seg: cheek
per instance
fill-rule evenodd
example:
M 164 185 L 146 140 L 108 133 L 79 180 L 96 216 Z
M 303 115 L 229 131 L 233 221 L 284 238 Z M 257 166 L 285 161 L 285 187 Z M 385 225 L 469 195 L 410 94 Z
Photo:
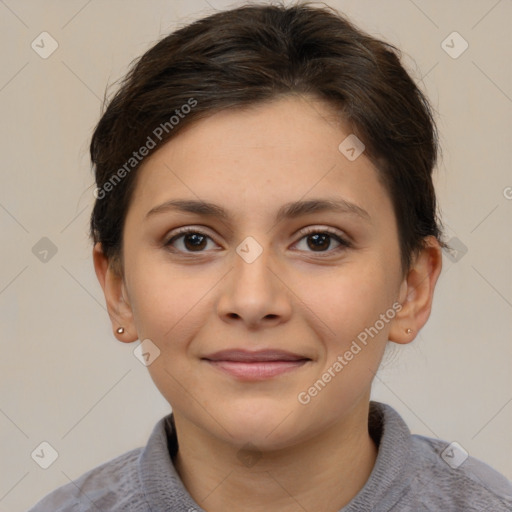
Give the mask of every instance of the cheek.
M 337 272 L 337 276 L 325 281 L 323 290 L 318 289 L 312 297 L 310 307 L 329 328 L 329 335 L 324 338 L 325 353 L 316 378 L 321 379 L 323 374 L 330 383 L 320 402 L 332 400 L 334 409 L 339 412 L 351 402 L 360 391 L 368 388 L 378 369 L 386 347 L 391 323 L 396 314 L 393 304 L 395 303 L 393 268 L 386 267 L 385 259 L 370 258 L 365 262 Z
M 134 320 L 140 339 L 149 338 L 159 345 L 165 341 L 166 334 L 171 335 L 175 326 L 186 314 L 195 295 L 194 288 L 189 281 L 171 267 L 154 261 L 154 257 L 141 251 L 140 253 L 132 252 L 130 260 L 126 262 L 127 273 L 129 277 L 128 284 L 130 292 L 130 298 Z
M 130 291 L 134 321 L 140 340 L 149 339 L 160 349 L 161 354 L 160 361 L 165 363 L 165 367 L 174 373 L 187 366 L 194 355 L 192 352 L 196 347 L 193 342 L 212 316 L 214 306 L 212 302 L 222 274 L 207 268 L 200 272 L 197 267 L 172 265 L 168 262 L 156 261 L 148 256 L 143 264 L 141 256 L 138 261 L 133 261 Z
M 132 307 L 135 323 L 140 340 L 149 339 L 159 348 L 159 355 L 147 368 L 154 383 L 163 395 L 173 406 L 186 407 L 190 399 L 189 390 L 193 390 L 193 396 L 200 396 L 201 382 L 196 379 L 197 369 L 192 365 L 189 348 L 205 318 L 206 308 L 210 307 L 208 300 L 208 292 L 214 284 L 207 279 L 201 279 L 170 272 L 170 268 L 164 268 L 153 265 L 139 268 L 148 268 L 147 272 L 137 272 L 133 274 L 131 291 L 133 296 Z
M 328 326 L 333 331 L 343 339 L 347 340 L 347 335 L 353 335 L 376 321 L 381 313 L 383 313 L 392 306 L 393 284 L 390 280 L 389 275 L 378 261 L 366 263 L 355 264 L 348 268 L 340 268 L 333 274 L 325 278 L 320 286 L 308 287 L 313 291 L 308 293 L 310 307 Z
M 177 333 L 186 323 L 184 319 L 190 320 L 193 313 L 194 306 L 205 292 L 200 290 L 192 291 L 193 287 L 190 282 L 184 283 L 182 279 L 167 279 L 155 274 L 144 274 L 139 282 L 133 289 L 135 298 L 132 303 L 132 309 L 139 336 L 152 339 L 159 344 L 166 344 L 169 339 L 179 340 Z
M 315 376 L 302 388 L 301 405 L 307 403 L 307 410 L 313 415 L 318 414 L 327 422 L 334 421 L 346 412 L 363 394 L 367 393 L 378 369 L 387 343 L 387 336 L 395 311 L 392 307 L 393 301 L 388 279 L 383 269 L 378 263 L 369 267 L 352 268 L 350 272 L 340 273 L 337 279 L 326 280 L 323 290 L 318 290 L 311 297 L 311 301 L 308 305 L 322 321 L 312 320 L 317 326 L 321 323 L 328 325 L 330 334 L 323 338 L 325 351 Z

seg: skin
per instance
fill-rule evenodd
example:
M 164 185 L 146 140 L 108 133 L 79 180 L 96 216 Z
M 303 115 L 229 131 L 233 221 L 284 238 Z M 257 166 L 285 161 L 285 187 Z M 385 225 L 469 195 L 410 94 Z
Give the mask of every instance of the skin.
M 441 250 L 436 238 L 427 237 L 427 247 L 417 255 L 405 276 L 401 269 L 397 227 L 390 199 L 366 153 L 351 162 L 337 148 L 350 133 L 326 103 L 311 97 L 290 96 L 242 110 L 224 111 L 194 123 L 146 159 L 139 171 L 138 181 L 124 226 L 122 275 L 117 274 L 97 244 L 93 251 L 95 270 L 104 292 L 114 332 L 121 325 L 126 332 L 116 335 L 123 342 L 150 339 L 161 352 L 148 369 L 158 389 L 172 406 L 180 445 L 175 465 L 191 496 L 208 512 L 225 511 L 228 504 L 240 511 L 337 511 L 351 500 L 365 484 L 374 465 L 378 450 L 368 432 L 367 422 L 371 385 L 388 341 L 401 344 L 410 343 L 430 316 L 434 288 L 441 269 Z M 216 351 L 234 348 L 287 350 L 311 359 L 303 366 L 291 372 L 259 382 L 243 382 L 214 368 L 201 358 Z M 298 401 L 298 394 L 308 390 L 349 347 L 358 334 L 374 324 L 396 301 L 403 307 L 306 406 Z M 314 198 L 342 198 L 363 208 L 371 218 L 367 221 L 353 214 L 325 211 L 276 222 L 275 213 L 284 203 Z M 145 217 L 152 208 L 177 197 L 216 203 L 229 211 L 229 220 L 170 210 Z M 254 238 L 262 249 L 261 255 L 249 264 L 235 250 L 248 235 Z M 332 237 L 319 244 L 299 230 L 307 227 L 320 234 L 329 227 L 351 244 L 346 248 Z M 185 225 L 207 235 L 198 250 L 186 235 L 164 246 Z

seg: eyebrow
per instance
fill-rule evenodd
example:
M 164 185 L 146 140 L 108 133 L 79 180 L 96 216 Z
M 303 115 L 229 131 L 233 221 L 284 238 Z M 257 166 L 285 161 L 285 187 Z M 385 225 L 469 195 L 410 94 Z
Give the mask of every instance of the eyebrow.
M 371 223 L 371 218 L 368 212 L 356 204 L 340 198 L 333 199 L 324 198 L 286 203 L 279 209 L 276 215 L 276 221 L 279 222 L 284 219 L 293 219 L 301 216 L 318 212 L 330 211 L 354 215 L 367 222 Z M 146 215 L 146 219 L 156 214 L 172 211 L 177 211 L 191 213 L 211 217 L 216 217 L 225 221 L 230 221 L 230 214 L 222 207 L 216 204 L 200 200 L 174 199 L 165 202 L 151 209 Z

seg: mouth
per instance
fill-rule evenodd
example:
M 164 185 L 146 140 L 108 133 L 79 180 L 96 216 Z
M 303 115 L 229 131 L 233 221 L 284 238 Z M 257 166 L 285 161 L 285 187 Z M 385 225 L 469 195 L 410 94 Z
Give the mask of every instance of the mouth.
M 312 359 L 303 355 L 277 350 L 248 351 L 244 350 L 225 350 L 205 356 L 201 359 L 205 361 L 213 367 L 240 380 L 253 381 L 264 380 L 297 370 L 302 367 Z

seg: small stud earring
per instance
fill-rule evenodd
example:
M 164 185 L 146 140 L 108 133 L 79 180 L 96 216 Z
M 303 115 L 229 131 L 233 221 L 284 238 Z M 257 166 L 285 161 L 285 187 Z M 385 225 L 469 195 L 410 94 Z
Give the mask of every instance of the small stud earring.
M 411 334 L 413 332 L 412 329 L 408 328 L 408 330 L 407 328 L 405 332 L 408 334 Z
M 119 334 L 123 334 L 124 333 L 124 329 L 123 327 L 119 327 L 116 332 Z

